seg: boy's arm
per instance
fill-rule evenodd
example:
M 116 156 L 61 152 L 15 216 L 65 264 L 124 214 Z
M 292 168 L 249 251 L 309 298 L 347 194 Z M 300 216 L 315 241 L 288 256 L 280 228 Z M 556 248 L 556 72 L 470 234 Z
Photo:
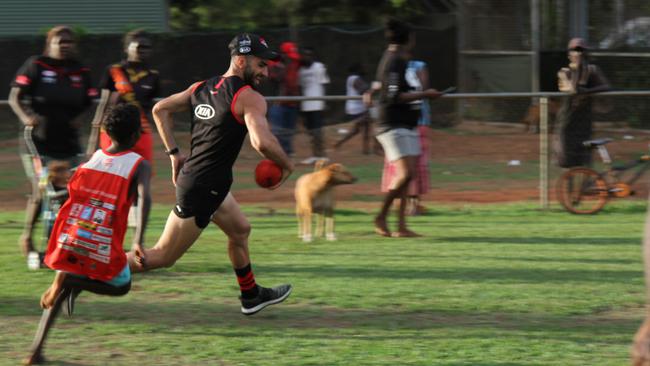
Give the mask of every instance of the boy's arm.
M 136 261 L 143 265 L 145 260 L 144 253 L 144 235 L 148 221 L 151 205 L 150 185 L 151 171 L 151 167 L 148 161 L 145 160 L 140 163 L 136 173 L 135 181 L 137 194 L 137 207 L 138 213 L 135 233 L 133 239 L 132 250 L 135 254 Z

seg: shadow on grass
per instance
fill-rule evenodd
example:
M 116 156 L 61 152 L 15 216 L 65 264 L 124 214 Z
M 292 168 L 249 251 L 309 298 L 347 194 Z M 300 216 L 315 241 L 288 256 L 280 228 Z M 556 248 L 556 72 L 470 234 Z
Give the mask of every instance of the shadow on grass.
M 476 283 L 499 283 L 503 284 L 548 283 L 558 282 L 564 284 L 569 283 L 592 282 L 600 284 L 605 283 L 622 283 L 629 284 L 630 280 L 643 278 L 643 270 L 606 270 L 602 269 L 584 270 L 541 269 L 519 268 L 498 268 L 470 267 L 462 268 L 456 267 L 424 269 L 410 268 L 404 270 L 382 267 L 350 267 L 329 265 L 307 266 L 275 266 L 261 264 L 257 266 L 261 274 L 269 275 L 274 274 L 296 276 L 302 278 L 325 278 L 374 279 L 401 280 L 447 280 Z
M 470 236 L 455 236 L 451 237 L 437 237 L 438 241 L 454 243 L 470 243 L 474 244 L 478 243 L 497 244 L 521 244 L 528 245 L 532 244 L 539 245 L 626 245 L 640 245 L 642 239 L 638 238 L 606 237 L 585 237 L 583 238 L 569 237 L 484 237 L 478 236 L 474 237 Z
M 175 300 L 160 301 L 150 294 L 137 294 L 127 305 L 121 302 L 119 314 L 115 313 L 116 303 L 94 295 L 84 295 L 87 299 L 79 302 L 73 318 L 58 317 L 57 325 L 65 327 L 76 327 L 101 326 L 102 322 L 130 324 L 148 324 L 160 332 L 168 331 L 180 335 L 216 335 L 223 337 L 255 337 L 261 332 L 281 331 L 285 329 L 314 331 L 303 333 L 301 337 L 320 339 L 337 339 L 351 337 L 349 331 L 354 332 L 354 339 L 379 340 L 390 340 L 395 338 L 391 332 L 400 332 L 399 338 L 420 340 L 419 331 L 426 331 L 430 340 L 464 339 L 469 337 L 482 337 L 484 333 L 495 333 L 496 337 L 503 339 L 519 339 L 523 333 L 529 334 L 534 333 L 537 340 L 558 340 L 576 342 L 593 342 L 593 337 L 606 337 L 609 343 L 618 343 L 617 335 L 627 343 L 642 321 L 642 310 L 638 310 L 638 319 L 632 316 L 623 318 L 604 314 L 573 316 L 501 313 L 460 313 L 438 312 L 434 310 L 420 311 L 392 309 L 345 309 L 304 304 L 292 304 L 290 298 L 287 303 L 273 307 L 251 317 L 240 315 L 238 304 L 209 303 L 205 302 L 200 303 Z M 34 298 L 12 298 L 7 305 L 16 308 L 34 307 Z M 39 317 L 31 313 L 35 326 Z M 3 318 L 10 319 L 0 309 Z M 433 333 L 428 330 L 440 330 Z

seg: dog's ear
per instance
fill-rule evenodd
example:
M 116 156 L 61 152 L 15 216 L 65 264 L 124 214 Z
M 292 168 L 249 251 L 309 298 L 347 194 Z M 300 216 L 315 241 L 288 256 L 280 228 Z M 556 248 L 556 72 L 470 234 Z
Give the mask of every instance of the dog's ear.
M 325 163 L 327 163 L 328 160 L 326 159 L 320 159 L 315 162 L 314 171 L 316 171 L 320 170 L 324 167 Z

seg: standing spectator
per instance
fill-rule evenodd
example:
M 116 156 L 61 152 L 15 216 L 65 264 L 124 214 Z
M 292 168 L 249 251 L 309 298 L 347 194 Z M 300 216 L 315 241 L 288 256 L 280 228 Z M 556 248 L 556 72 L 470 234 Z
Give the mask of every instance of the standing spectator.
M 128 33 L 124 36 L 123 47 L 126 59 L 120 62 L 108 66 L 105 71 L 100 84 L 101 96 L 96 112 L 86 154 L 90 156 L 97 147 L 97 135 L 99 127 L 107 109 L 114 105 L 127 103 L 132 104 L 140 109 L 140 117 L 141 131 L 140 138 L 132 150 L 146 159 L 153 169 L 153 148 L 151 112 L 154 99 L 159 96 L 160 89 L 159 82 L 159 73 L 150 67 L 149 62 L 152 52 L 152 42 L 148 33 L 140 29 Z M 103 128 L 100 135 L 100 148 L 105 149 L 111 145 L 111 140 Z M 133 208 L 129 213 L 129 226 L 135 227 L 139 210 Z
M 347 141 L 360 132 L 362 133 L 362 150 L 363 154 L 370 154 L 370 143 L 371 139 L 377 141 L 370 135 L 370 130 L 371 120 L 366 106 L 361 99 L 347 99 L 345 105 L 346 121 L 354 121 L 353 129 L 340 139 L 335 145 L 336 148 L 340 147 Z M 346 96 L 359 97 L 369 89 L 369 85 L 364 79 L 365 74 L 360 63 L 355 63 L 350 66 L 348 70 L 349 74 L 346 81 Z M 376 144 L 374 149 L 377 150 Z
M 91 87 L 90 70 L 82 65 L 77 58 L 76 40 L 73 30 L 67 26 L 56 26 L 47 33 L 44 54 L 28 58 L 18 71 L 12 85 L 9 97 L 9 105 L 24 125 L 33 127 L 33 140 L 41 160 L 41 167 L 53 160 L 65 160 L 75 167 L 80 161 L 82 150 L 79 138 L 81 123 L 77 118 L 91 104 L 92 98 L 97 97 L 97 90 Z M 36 255 L 32 237 L 34 226 L 38 219 L 42 199 L 38 183 L 41 175 L 47 175 L 46 170 L 31 166 L 25 170 L 36 173 L 31 176 L 32 192 L 27 204 L 25 226 L 19 242 L 22 253 L 26 256 L 31 253 Z M 23 103 L 23 99 L 31 99 L 31 104 Z
M 420 236 L 407 228 L 405 215 L 406 211 L 408 185 L 415 175 L 417 163 L 417 158 L 420 154 L 419 136 L 416 129 L 419 116 L 418 105 L 411 103 L 426 98 L 433 99 L 442 95 L 436 89 L 427 89 L 423 91 L 417 91 L 406 80 L 407 69 L 410 53 L 415 43 L 415 39 L 411 34 L 410 27 L 404 23 L 397 20 L 392 19 L 387 22 L 385 36 L 388 44 L 377 70 L 377 81 L 371 91 L 364 95 L 364 100 L 368 100 L 374 91 L 379 91 L 379 132 L 377 138 L 383 147 L 387 161 L 395 164 L 395 175 L 384 198 L 381 209 L 374 222 L 376 232 L 382 236 L 405 237 Z M 393 202 L 398 197 L 401 201 L 399 206 L 397 231 L 392 233 L 388 229 L 386 217 Z
M 431 110 L 428 99 L 411 102 L 413 106 L 419 104 L 420 113 L 417 126 L 421 151 L 417 158 L 416 171 L 408 189 L 408 198 L 407 213 L 410 215 L 419 215 L 426 212 L 426 208 L 421 205 L 421 196 L 427 193 L 429 189 L 429 179 L 430 175 L 429 168 L 430 140 Z M 406 75 L 406 81 L 417 91 L 425 90 L 429 88 L 429 74 L 427 64 L 423 61 L 411 60 L 408 64 Z M 395 177 L 396 165 L 385 160 L 382 178 L 382 192 L 388 192 L 392 179 Z
M 292 42 L 285 42 L 280 45 L 281 54 L 280 52 L 281 60 L 278 62 L 274 62 L 269 71 L 269 77 L 271 81 L 279 84 L 279 96 L 300 96 L 300 88 L 298 82 L 298 74 L 300 67 L 300 55 L 296 44 Z M 298 114 L 298 102 L 290 101 L 284 101 L 273 103 L 269 109 L 269 117 L 273 133 L 277 138 L 285 153 L 292 157 L 294 153 L 292 142 L 295 131 Z
M 325 159 L 325 154 L 322 127 L 323 127 L 323 112 L 326 103 L 322 100 L 309 100 L 301 102 L 301 111 L 304 123 L 307 130 L 311 137 L 312 149 L 312 156 L 303 160 L 301 164 L 311 164 L 318 160 Z M 310 97 L 321 97 L 325 95 L 325 89 L 324 85 L 330 82 L 325 65 L 315 60 L 314 50 L 310 48 L 305 48 L 301 54 L 301 67 L 299 71 L 299 83 L 302 89 L 302 95 Z
M 558 166 L 565 168 L 576 166 L 589 165 L 591 161 L 591 150 L 584 147 L 583 141 L 591 139 L 593 130 L 591 109 L 593 100 L 586 94 L 610 90 L 610 84 L 598 66 L 589 63 L 586 42 L 580 38 L 572 38 L 568 45 L 568 53 L 569 65 L 558 71 L 558 89 L 571 95 L 563 99 L 563 103 L 558 116 L 560 124 L 559 140 L 556 145 L 558 154 Z
M 134 30 L 125 35 L 123 44 L 126 60 L 107 66 L 100 84 L 101 98 L 93 122 L 93 128 L 86 155 L 91 155 L 97 147 L 97 132 L 107 109 L 116 104 L 129 103 L 135 105 L 140 111 L 141 134 L 140 139 L 132 150 L 141 155 L 152 165 L 152 145 L 151 112 L 154 98 L 159 97 L 159 73 L 148 65 L 151 56 L 152 44 L 149 34 L 142 30 Z M 100 147 L 105 149 L 112 143 L 105 130 L 102 129 L 100 136 Z

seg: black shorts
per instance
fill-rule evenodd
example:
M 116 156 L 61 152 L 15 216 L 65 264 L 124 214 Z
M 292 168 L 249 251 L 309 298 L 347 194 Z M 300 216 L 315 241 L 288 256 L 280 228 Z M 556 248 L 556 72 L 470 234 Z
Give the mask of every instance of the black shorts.
M 187 218 L 194 217 L 196 224 L 199 228 L 205 228 L 211 220 L 213 215 L 224 201 L 229 192 L 232 183 L 232 179 L 226 179 L 209 183 L 197 182 L 188 175 L 181 173 L 177 180 L 176 191 L 176 197 L 177 201 L 173 211 L 179 218 Z

